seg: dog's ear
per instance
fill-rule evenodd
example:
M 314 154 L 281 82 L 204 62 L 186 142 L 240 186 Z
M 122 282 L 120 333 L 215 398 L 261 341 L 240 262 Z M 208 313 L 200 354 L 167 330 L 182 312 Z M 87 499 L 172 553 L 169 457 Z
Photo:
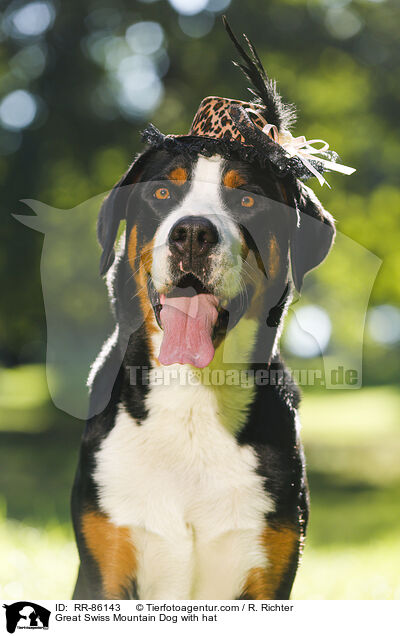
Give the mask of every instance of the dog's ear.
M 313 191 L 298 180 L 292 203 L 297 211 L 297 222 L 292 232 L 290 246 L 292 277 L 297 291 L 300 292 L 305 274 L 319 265 L 327 255 L 333 242 L 335 234 L 334 220 L 330 213 L 325 210 Z
M 120 222 L 126 218 L 126 213 L 127 203 L 131 190 L 128 186 L 132 185 L 138 181 L 143 171 L 144 166 L 149 156 L 153 152 L 150 148 L 137 157 L 126 172 L 113 188 L 102 204 L 99 214 L 97 226 L 97 234 L 99 242 L 102 248 L 102 253 L 100 261 L 100 274 L 105 275 L 113 263 L 115 256 L 114 246 L 117 235 Z

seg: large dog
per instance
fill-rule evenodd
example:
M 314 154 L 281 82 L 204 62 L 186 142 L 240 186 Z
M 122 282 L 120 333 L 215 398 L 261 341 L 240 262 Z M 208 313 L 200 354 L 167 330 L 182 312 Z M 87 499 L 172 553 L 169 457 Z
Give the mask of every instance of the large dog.
M 72 511 L 81 562 L 74 598 L 219 599 L 289 599 L 305 535 L 308 512 L 308 493 L 297 419 L 298 393 L 280 360 L 277 343 L 283 317 L 294 287 L 300 289 L 304 274 L 319 264 L 328 252 L 335 234 L 332 218 L 298 177 L 321 176 L 325 163 L 285 149 L 282 139 L 293 139 L 287 131 L 289 113 L 267 77 L 252 46 L 250 56 L 235 42 L 244 60 L 242 66 L 254 85 L 259 98 L 250 104 L 221 98 L 204 99 L 187 136 L 163 135 L 151 125 L 143 134 L 148 145 L 107 197 L 100 212 L 98 232 L 102 248 L 101 273 L 107 275 L 117 327 L 94 366 L 91 379 L 92 414 L 106 401 L 104 408 L 88 420 L 83 437 L 79 467 L 73 491 Z M 114 263 L 114 246 L 121 219 L 127 222 Z

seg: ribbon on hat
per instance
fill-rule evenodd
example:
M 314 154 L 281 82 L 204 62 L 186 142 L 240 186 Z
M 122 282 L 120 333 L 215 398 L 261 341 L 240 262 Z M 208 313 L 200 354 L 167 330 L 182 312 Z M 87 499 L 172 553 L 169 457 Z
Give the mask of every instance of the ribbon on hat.
M 276 125 L 267 123 L 265 119 L 260 112 L 250 108 L 246 108 L 247 112 L 251 112 L 255 114 L 265 123 L 262 132 L 272 138 L 274 142 L 279 144 L 288 154 L 291 157 L 295 156 L 299 158 L 306 167 L 318 180 L 321 186 L 325 183 L 330 187 L 329 184 L 323 176 L 312 164 L 310 160 L 316 159 L 327 169 L 345 174 L 350 175 L 356 171 L 356 169 L 319 157 L 314 156 L 329 150 L 329 144 L 323 140 L 319 139 L 315 139 L 307 141 L 305 136 L 294 137 L 287 129 L 280 133 Z M 315 148 L 312 144 L 322 144 L 321 148 Z

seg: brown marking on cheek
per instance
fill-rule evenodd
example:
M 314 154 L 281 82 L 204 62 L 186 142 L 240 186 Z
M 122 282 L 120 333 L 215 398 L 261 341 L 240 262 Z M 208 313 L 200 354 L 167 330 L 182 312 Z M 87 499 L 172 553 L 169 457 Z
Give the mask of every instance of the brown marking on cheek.
M 288 198 L 286 190 L 282 184 L 280 182 L 279 184 L 280 190 L 285 203 L 288 205 Z
M 135 225 L 131 231 L 128 244 L 128 260 L 134 275 L 138 290 L 139 301 L 143 314 L 145 327 L 148 338 L 148 343 L 150 350 L 150 357 L 156 361 L 152 347 L 151 335 L 157 332 L 157 327 L 152 306 L 148 296 L 147 285 L 147 280 L 148 276 L 151 272 L 153 255 L 154 240 L 144 245 L 139 254 L 137 252 L 137 229 Z M 139 255 L 139 264 L 137 264 L 137 259 Z
M 124 590 L 131 584 L 137 569 L 137 561 L 135 548 L 131 540 L 129 528 L 120 526 L 116 526 L 103 514 L 96 512 L 88 512 L 83 515 L 82 528 L 87 547 L 98 565 L 101 575 L 106 599 L 120 599 L 124 594 Z
M 241 250 L 241 257 L 243 260 L 244 262 L 247 258 L 249 253 L 249 248 L 244 237 L 242 233 L 240 231 Z
M 153 256 L 154 240 L 153 238 L 151 241 L 144 245 L 140 252 L 140 263 L 143 267 L 141 269 L 141 274 L 150 274 L 151 272 Z
M 223 185 L 226 187 L 233 188 L 237 188 L 246 183 L 246 180 L 240 175 L 238 171 L 231 169 L 233 170 L 230 170 L 224 175 L 223 180 Z
M 264 295 L 266 290 L 266 285 L 265 278 L 266 277 L 262 276 L 262 280 L 257 284 L 249 307 L 245 315 L 247 318 L 252 319 L 254 318 L 258 320 L 262 317 Z
M 174 182 L 178 185 L 182 185 L 187 181 L 188 175 L 187 170 L 183 167 L 177 167 L 171 171 L 168 176 L 168 179 Z
M 131 268 L 134 273 L 136 270 L 137 242 L 137 228 L 134 224 L 130 233 L 128 244 L 128 260 Z
M 300 537 L 297 531 L 291 527 L 282 527 L 278 528 L 265 528 L 260 538 L 260 543 L 264 552 L 268 558 L 268 566 L 264 568 L 259 567 L 250 569 L 242 592 L 243 597 L 252 599 L 261 600 L 267 599 L 272 600 L 277 598 L 277 594 L 283 578 L 291 564 L 292 559 L 299 548 Z
M 148 337 L 148 343 L 150 350 L 150 356 L 158 365 L 158 361 L 154 353 L 152 345 L 152 335 L 158 332 L 158 328 L 154 314 L 153 308 L 148 296 L 147 283 L 148 275 L 150 275 L 152 266 L 154 243 L 154 238 L 151 241 L 144 245 L 140 252 L 140 266 L 135 275 L 135 279 L 138 287 L 138 292 L 140 304 L 143 313 L 145 329 Z
M 269 250 L 269 254 L 268 273 L 271 278 L 275 278 L 279 270 L 280 260 L 280 251 L 278 243 L 275 235 L 272 235 L 269 240 L 268 245 Z
M 257 258 L 247 245 L 243 237 L 242 239 L 242 245 L 241 256 L 243 260 L 242 279 L 246 287 L 252 288 L 253 292 L 250 304 L 245 314 L 246 318 L 251 319 L 255 318 L 259 321 L 262 316 L 264 295 L 266 291 L 267 281 L 264 273 L 260 267 L 260 264 Z

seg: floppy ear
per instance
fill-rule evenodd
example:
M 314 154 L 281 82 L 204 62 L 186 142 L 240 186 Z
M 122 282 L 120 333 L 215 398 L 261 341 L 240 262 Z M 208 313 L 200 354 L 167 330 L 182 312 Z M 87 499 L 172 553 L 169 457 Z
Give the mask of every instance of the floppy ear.
M 297 213 L 298 221 L 292 232 L 290 248 L 292 276 L 297 291 L 301 290 L 302 285 L 305 274 L 319 265 L 327 255 L 334 240 L 335 230 L 333 217 L 325 210 L 313 191 L 301 182 L 297 181 L 298 189 L 294 198 L 294 202 Z
M 102 204 L 99 214 L 97 226 L 97 233 L 99 242 L 103 250 L 100 261 L 100 275 L 106 274 L 113 262 L 115 257 L 114 246 L 120 222 L 126 218 L 126 213 L 127 203 L 131 190 L 128 186 L 137 182 L 140 177 L 147 159 L 154 151 L 151 148 L 137 157 L 128 170 L 116 184 Z

